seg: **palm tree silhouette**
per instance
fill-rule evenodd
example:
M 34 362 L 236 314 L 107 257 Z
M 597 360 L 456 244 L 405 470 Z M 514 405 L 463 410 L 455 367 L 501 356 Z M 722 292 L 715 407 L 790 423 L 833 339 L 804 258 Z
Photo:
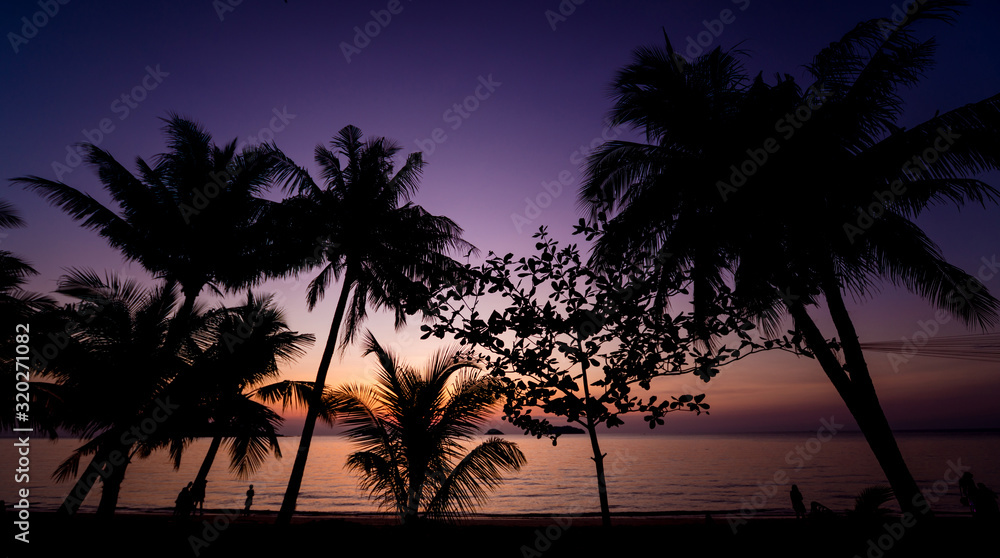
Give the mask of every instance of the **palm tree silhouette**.
M 83 159 L 95 169 L 104 187 L 119 208 L 118 212 L 103 205 L 90 196 L 66 184 L 35 176 L 18 177 L 11 180 L 37 192 L 88 228 L 98 232 L 129 261 L 136 261 L 153 274 L 180 285 L 184 300 L 174 324 L 177 332 L 181 332 L 198 296 L 207 285 L 217 293 L 221 288 L 234 291 L 256 283 L 266 272 L 277 276 L 289 269 L 278 260 L 294 252 L 292 239 L 284 239 L 279 250 L 274 235 L 275 223 L 269 216 L 277 203 L 257 197 L 270 186 L 275 162 L 271 148 L 249 147 L 238 153 L 235 139 L 221 147 L 214 144 L 211 135 L 196 123 L 176 115 L 163 120 L 169 151 L 153 157 L 153 164 L 137 158 L 138 175 L 134 175 L 108 153 L 92 144 L 82 144 Z
M 248 291 L 244 305 L 233 308 L 223 307 L 209 313 L 206 328 L 212 342 L 196 358 L 190 373 L 190 386 L 177 388 L 193 396 L 195 406 L 206 411 L 201 420 L 211 423 L 212 441 L 194 482 L 194 486 L 203 485 L 224 440 L 227 444 L 231 470 L 239 479 L 246 479 L 259 469 L 270 452 L 281 458 L 276 429 L 282 419 L 267 406 L 258 401 L 294 406 L 306 402 L 305 394 L 311 391 L 311 383 L 288 380 L 269 384 L 280 375 L 279 363 L 295 361 L 316 341 L 312 334 L 300 334 L 289 329 L 283 311 L 276 306 L 272 296 L 259 297 Z
M 162 287 L 146 290 L 132 280 L 124 280 L 112 274 L 103 279 L 90 270 L 71 270 L 60 282 L 57 292 L 77 299 L 77 303 L 54 311 L 47 321 L 51 323 L 61 321 L 69 334 L 65 345 L 40 373 L 56 382 L 64 396 L 59 412 L 60 423 L 71 432 L 87 441 L 59 466 L 53 476 L 60 481 L 76 477 L 82 456 L 94 455 L 92 462 L 80 477 L 64 504 L 67 513 L 75 512 L 99 477 L 104 486 L 97 514 L 106 517 L 114 513 L 125 472 L 133 457 L 147 457 L 156 449 L 170 446 L 176 454 L 184 446 L 173 429 L 185 412 L 176 406 L 181 394 L 170 389 L 173 381 L 190 363 L 190 352 L 167 346 L 166 339 L 172 313 L 178 301 L 176 288 Z M 191 337 L 185 336 L 182 346 L 190 346 Z
M 289 270 L 288 262 L 301 260 L 294 237 L 277 242 L 276 236 L 291 228 L 279 225 L 278 204 L 257 196 L 270 186 L 274 168 L 273 148 L 253 147 L 236 152 L 236 139 L 220 147 L 213 143 L 211 135 L 196 123 L 176 115 L 169 115 L 164 126 L 169 151 L 156 156 L 151 164 L 137 158 L 138 175 L 133 175 L 107 152 L 90 143 L 82 146 L 83 159 L 96 169 L 102 184 L 118 207 L 117 212 L 69 185 L 37 176 L 23 176 L 11 180 L 39 193 L 86 227 L 96 231 L 128 260 L 138 262 L 146 269 L 167 281 L 166 292 L 179 284 L 183 297 L 167 336 L 167 344 L 177 349 L 193 326 L 196 299 L 206 286 L 218 293 L 220 288 L 234 291 L 253 284 L 266 275 L 279 275 Z M 71 505 L 63 508 L 73 514 L 76 508 Z
M 690 270 L 696 313 L 727 282 L 748 314 L 773 335 L 786 313 L 794 319 L 795 341 L 806 344 L 802 352 L 816 358 L 862 430 L 903 511 L 921 510 L 921 495 L 903 459 L 880 404 L 843 296 L 868 297 L 882 280 L 903 286 L 969 323 L 986 328 L 996 323 L 999 304 L 974 277 L 949 264 L 912 218 L 935 203 L 996 202 L 1000 194 L 975 176 L 1000 167 L 1000 95 L 941 114 L 907 131 L 894 125 L 903 105 L 898 89 L 915 84 L 930 64 L 935 43 L 914 38 L 912 24 L 926 20 L 951 21 L 962 2 L 930 0 L 897 27 L 882 19 L 864 22 L 818 54 L 808 68 L 817 82 L 804 92 L 789 76 L 772 85 L 747 76 L 735 55 L 717 49 L 690 63 L 676 55 L 667 39 L 665 49 L 637 49 L 634 62 L 619 73 L 615 84 L 617 99 L 612 118 L 615 124 L 630 124 L 645 131 L 648 142 L 610 141 L 591 156 L 581 198 L 599 219 L 614 211 L 592 256 L 599 265 L 615 266 L 621 257 L 643 259 L 658 266 L 656 281 L 666 285 Z M 837 342 L 828 342 L 807 309 L 824 301 L 837 332 Z
M 302 271 L 322 263 L 322 270 L 309 284 L 306 301 L 312 310 L 335 278 L 342 281 L 341 290 L 314 385 L 320 387 L 310 404 L 289 482 L 278 517 L 278 523 L 287 524 L 294 512 L 320 404 L 319 399 L 339 337 L 342 351 L 351 343 L 367 315 L 368 307 L 393 310 L 397 327 L 404 325 L 407 315 L 420 309 L 435 284 L 446 281 L 460 266 L 446 254 L 452 250 L 473 251 L 473 247 L 461 239 L 462 229 L 446 217 L 432 215 L 408 199 L 416 191 L 424 163 L 419 153 L 410 154 L 402 167 L 394 171 L 393 158 L 402 148 L 381 136 L 362 142 L 362 132 L 354 126 L 346 126 L 331 141 L 332 150 L 320 145 L 315 149 L 315 158 L 322 170 L 323 186 L 317 185 L 307 171 L 276 151 L 275 156 L 279 161 L 279 176 L 288 188 L 299 194 L 285 203 L 301 210 L 299 217 L 317 225 L 319 242 L 317 249 L 323 258 L 303 260 Z
M 26 302 L 22 299 L 23 293 L 22 286 L 30 276 L 38 274 L 36 270 L 27 262 L 6 250 L 0 250 L 0 303 L 4 310 L 3 315 L 8 316 L 15 311 L 21 316 Z M 25 224 L 12 205 L 5 201 L 0 200 L 0 230 L 25 226 Z
M 18 345 L 30 347 L 40 324 L 31 318 L 39 311 L 49 307 L 55 302 L 49 297 L 23 290 L 28 278 L 39 273 L 26 261 L 7 250 L 0 250 L 0 324 L 4 346 L 13 347 L 6 354 L 0 355 L 0 363 L 4 368 L 3 386 L 0 390 L 4 401 L 9 402 L 11 408 L 35 407 L 36 412 L 28 413 L 31 426 L 53 438 L 57 436 L 56 425 L 50 419 L 52 415 L 51 405 L 58 400 L 48 383 L 32 381 L 30 372 L 34 367 L 26 355 L 17 355 L 14 350 Z M 12 205 L 0 199 L 0 230 L 23 227 L 25 223 Z M 29 378 L 31 399 L 30 406 L 18 399 L 16 385 L 25 378 Z M 0 417 L 0 431 L 29 425 L 15 421 L 15 414 L 7 413 Z M 16 342 L 19 337 L 28 339 L 29 343 Z
M 29 263 L 16 255 L 6 250 L 0 250 L 0 312 L 4 317 L 5 332 L 13 331 L 13 324 L 34 312 L 49 305 L 53 302 L 49 297 L 25 291 L 23 287 L 28 278 L 38 273 Z M 0 230 L 24 227 L 25 223 L 18 213 L 10 203 L 0 200 Z
M 414 370 L 380 345 L 370 331 L 365 341 L 365 355 L 375 354 L 378 360 L 375 384 L 354 384 L 335 389 L 325 402 L 341 423 L 350 427 L 346 434 L 361 448 L 347 457 L 347 467 L 363 475 L 360 483 L 383 508 L 395 510 L 404 524 L 411 524 L 420 517 L 450 519 L 470 513 L 487 498 L 489 490 L 501 485 L 504 472 L 517 471 L 526 461 L 517 444 L 492 436 L 469 451 L 463 446 L 479 431 L 499 402 L 498 387 L 494 379 L 480 375 L 474 365 L 454 358 L 454 353 L 443 350 L 437 353 L 422 372 Z

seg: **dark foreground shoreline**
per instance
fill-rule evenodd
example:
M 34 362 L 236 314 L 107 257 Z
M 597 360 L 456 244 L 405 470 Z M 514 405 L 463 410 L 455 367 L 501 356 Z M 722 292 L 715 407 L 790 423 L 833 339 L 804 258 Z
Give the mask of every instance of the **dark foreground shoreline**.
M 428 555 L 439 557 L 639 557 L 682 556 L 854 557 L 871 558 L 905 557 L 997 556 L 1000 525 L 995 521 L 988 524 L 969 517 L 938 517 L 923 530 L 899 524 L 900 517 L 888 517 L 880 524 L 861 525 L 842 517 L 798 521 L 793 518 L 750 518 L 734 532 L 725 516 L 716 517 L 672 515 L 616 517 L 612 528 L 601 529 L 599 518 L 591 516 L 480 516 L 457 525 L 428 524 L 414 528 L 400 527 L 393 517 L 381 515 L 302 515 L 286 528 L 275 527 L 273 514 L 257 514 L 245 519 L 222 513 L 207 513 L 184 522 L 163 514 L 121 513 L 108 523 L 86 513 L 68 521 L 50 513 L 32 513 L 28 545 L 12 540 L 15 529 L 7 530 L 5 556 L 65 556 L 96 551 L 103 557 L 279 557 L 320 554 L 335 556 L 391 557 Z

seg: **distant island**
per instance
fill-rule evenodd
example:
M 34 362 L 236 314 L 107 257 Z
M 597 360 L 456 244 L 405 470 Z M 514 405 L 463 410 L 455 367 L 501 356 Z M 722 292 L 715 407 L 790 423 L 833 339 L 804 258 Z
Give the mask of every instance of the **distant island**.
M 553 426 L 548 435 L 582 434 L 586 433 L 585 430 L 575 427 L 566 425 L 568 426 Z M 489 435 L 504 435 L 503 431 L 493 428 L 491 428 L 484 434 Z
M 566 425 L 568 426 L 556 426 L 551 429 L 550 434 L 556 435 L 573 434 L 584 434 L 585 430 L 575 427 Z

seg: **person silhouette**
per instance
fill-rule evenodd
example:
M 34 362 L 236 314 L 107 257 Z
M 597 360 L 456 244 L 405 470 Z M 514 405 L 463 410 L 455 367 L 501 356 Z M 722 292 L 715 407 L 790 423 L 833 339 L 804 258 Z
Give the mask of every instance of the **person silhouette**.
M 971 472 L 964 472 L 959 481 L 960 500 L 963 505 L 968 505 L 972 513 L 975 514 L 976 510 L 975 502 L 976 486 L 973 476 Z
M 998 506 L 998 498 L 997 494 L 983 483 L 978 483 L 976 487 L 976 491 L 974 495 L 976 508 L 976 515 L 983 517 L 996 517 L 1000 512 L 1000 506 Z
M 193 483 L 189 482 L 179 493 L 175 501 L 175 506 L 173 515 L 178 517 L 185 518 L 190 514 L 192 506 L 192 499 L 190 490 Z
M 249 516 L 251 506 L 252 506 L 254 494 L 253 486 L 252 483 L 246 493 L 246 497 L 245 504 L 242 515 L 245 516 Z
M 199 510 L 201 515 L 205 514 L 203 508 L 206 494 L 206 488 L 207 480 L 196 480 L 191 489 L 192 510 Z
M 796 519 L 801 519 L 806 517 L 806 510 L 802 493 L 798 489 L 797 485 L 793 484 L 790 491 L 790 496 L 792 503 L 793 510 L 795 511 Z

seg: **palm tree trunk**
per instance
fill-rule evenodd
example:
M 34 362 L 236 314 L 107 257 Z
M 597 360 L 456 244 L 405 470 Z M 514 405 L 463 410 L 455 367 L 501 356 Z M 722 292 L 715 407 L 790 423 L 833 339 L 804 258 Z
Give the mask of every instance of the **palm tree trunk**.
M 167 336 L 166 347 L 174 347 L 178 343 L 186 330 L 192 314 L 194 305 L 203 285 L 199 285 L 195 288 L 188 289 L 181 287 L 184 294 L 184 301 L 182 305 L 175 314 L 170 324 Z
M 102 478 L 102 492 L 97 513 L 97 518 L 110 519 L 115 513 L 120 493 L 121 485 L 125 478 L 127 467 L 131 460 L 131 455 L 134 442 L 121 442 L 113 445 L 104 464 L 106 468 Z
M 215 436 L 213 438 L 208 451 L 205 457 L 194 482 L 193 486 L 198 487 L 200 482 L 206 482 L 208 473 L 209 473 L 214 462 L 214 460 L 221 445 L 222 440 L 222 436 Z
M 891 428 L 880 404 L 861 348 L 859 338 L 842 298 L 839 285 L 832 284 L 825 291 L 830 312 L 839 336 L 845 357 L 845 367 L 851 378 L 851 384 L 855 389 L 858 413 L 855 418 L 886 476 L 903 512 L 929 512 L 924 504 L 922 495 L 900 452 Z
M 289 524 L 295 509 L 298 494 L 300 490 L 312 437 L 319 411 L 320 400 L 326 381 L 327 375 L 339 334 L 339 330 L 346 308 L 353 282 L 353 275 L 349 270 L 345 274 L 341 293 L 338 301 L 330 331 L 322 357 L 313 391 L 313 395 L 309 403 L 301 437 L 289 481 L 277 519 L 275 524 L 282 525 Z
M 124 463 L 113 468 L 108 476 L 103 480 L 102 487 L 102 494 L 97 513 L 97 518 L 108 519 L 114 515 L 116 509 L 120 494 L 121 485 L 124 480 L 127 467 L 129 461 L 127 458 Z
M 894 435 L 873 388 L 869 392 L 859 394 L 861 412 L 855 413 L 854 416 L 890 485 L 902 511 L 912 513 L 916 519 L 932 515 L 924 501 L 923 496 L 905 462 L 896 442 Z
M 893 434 L 879 402 L 863 358 L 856 334 L 837 291 L 835 296 L 827 295 L 828 303 L 840 336 L 841 344 L 845 352 L 846 369 L 839 362 L 828 346 L 826 340 L 801 303 L 790 304 L 789 309 L 795 321 L 795 326 L 803 335 L 807 346 L 812 350 L 824 371 L 833 383 L 862 432 L 893 490 L 902 511 L 912 513 L 918 518 L 927 511 L 922 501 L 922 496 L 904 461 Z
M 418 517 L 419 509 L 419 503 L 421 498 L 425 475 L 421 473 L 415 476 L 419 478 L 411 478 L 407 492 L 407 504 L 401 519 L 402 525 L 412 525 Z
M 69 516 L 74 516 L 99 479 L 105 484 L 119 466 L 127 465 L 132 444 L 116 443 L 109 446 L 99 447 L 88 466 L 79 477 L 60 508 L 60 513 Z M 102 491 L 102 503 L 104 500 L 104 496 Z
M 99 450 L 94 456 L 90 463 L 77 480 L 73 487 L 65 499 L 60 509 L 60 513 L 70 516 L 75 515 L 97 481 L 100 476 L 99 471 L 103 470 L 105 458 L 107 452 Z

